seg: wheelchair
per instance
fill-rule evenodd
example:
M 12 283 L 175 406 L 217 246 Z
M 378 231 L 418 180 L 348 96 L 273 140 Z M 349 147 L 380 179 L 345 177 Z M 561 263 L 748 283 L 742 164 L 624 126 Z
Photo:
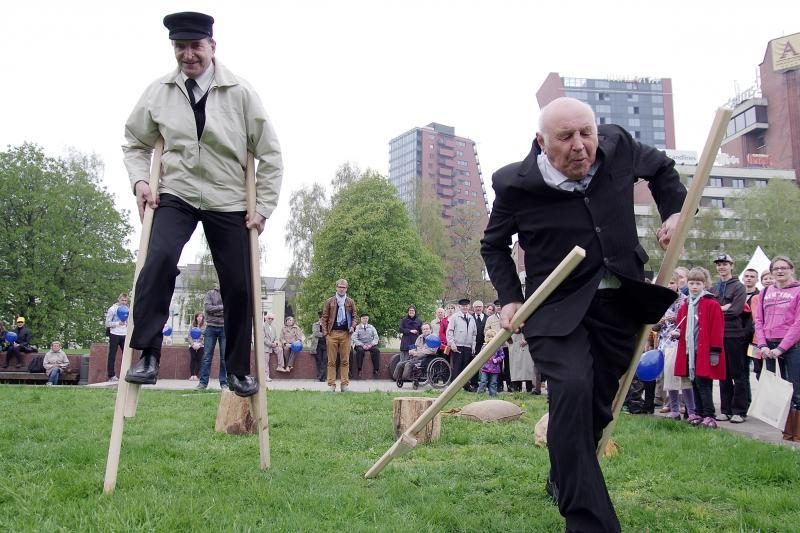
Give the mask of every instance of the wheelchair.
M 428 357 L 420 361 L 416 361 L 412 364 L 411 377 L 412 388 L 415 390 L 422 386 L 429 385 L 435 389 L 441 389 L 447 386 L 450 382 L 452 375 L 452 370 L 449 361 L 444 357 L 436 355 L 437 356 Z M 400 380 L 396 383 L 400 389 L 404 382 Z

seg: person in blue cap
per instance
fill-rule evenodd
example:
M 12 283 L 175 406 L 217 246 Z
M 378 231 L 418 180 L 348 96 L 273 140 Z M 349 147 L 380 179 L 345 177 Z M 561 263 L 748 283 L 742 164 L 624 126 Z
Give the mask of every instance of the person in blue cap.
M 249 396 L 257 393 L 257 382 L 250 374 L 250 354 L 253 308 L 251 295 L 248 229 L 255 228 L 261 232 L 277 204 L 282 178 L 281 150 L 274 130 L 258 96 L 248 82 L 235 75 L 216 59 L 216 43 L 213 37 L 214 18 L 203 13 L 184 12 L 167 15 L 163 22 L 169 33 L 177 68 L 149 85 L 134 108 L 125 125 L 124 159 L 141 218 L 147 205 L 155 210 L 148 254 L 135 288 L 136 299 L 132 311 L 136 326 L 130 337 L 130 346 L 141 351 L 141 357 L 124 378 L 130 383 L 153 384 L 158 376 L 163 325 L 168 318 L 170 300 L 178 273 L 177 264 L 182 250 L 198 223 L 202 223 L 218 275 L 224 310 L 228 387 L 238 395 Z M 252 219 L 246 215 L 247 198 L 244 174 L 249 152 L 257 159 L 256 211 Z M 164 150 L 161 160 L 162 173 L 158 190 L 151 190 L 148 183 L 151 156 L 158 137 L 164 138 Z

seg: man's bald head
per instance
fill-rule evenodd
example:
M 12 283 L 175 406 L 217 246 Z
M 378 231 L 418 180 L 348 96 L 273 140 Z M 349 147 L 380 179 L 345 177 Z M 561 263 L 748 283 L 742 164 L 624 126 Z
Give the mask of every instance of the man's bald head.
M 539 120 L 539 132 L 535 135 L 538 143 L 552 165 L 569 179 L 579 180 L 584 178 L 595 161 L 598 142 L 594 112 L 587 104 L 573 98 L 563 97 L 552 101 L 541 110 Z

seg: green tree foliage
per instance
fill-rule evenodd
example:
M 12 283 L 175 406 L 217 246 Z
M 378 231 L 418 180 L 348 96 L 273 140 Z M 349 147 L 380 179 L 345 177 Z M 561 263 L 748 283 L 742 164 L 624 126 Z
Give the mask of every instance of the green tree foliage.
M 419 188 L 415 204 L 415 226 L 424 246 L 435 255 L 442 257 L 449 246 L 448 234 L 442 218 L 442 205 L 435 191 L 432 183 L 423 189 Z
M 314 253 L 309 274 L 300 287 L 297 314 L 301 324 L 307 329 L 315 321 L 324 301 L 334 294 L 336 280 L 343 277 L 349 281 L 348 295 L 355 300 L 360 312 L 369 312 L 371 322 L 382 336 L 396 336 L 400 319 L 404 316 L 408 305 L 416 303 L 420 317 L 432 316 L 438 296 L 442 293 L 442 262 L 424 246 L 410 221 L 405 206 L 395 197 L 395 190 L 385 177 L 369 172 L 342 188 L 335 196 L 331 210 L 313 239 Z
M 740 234 L 734 259 L 748 261 L 757 245 L 761 246 L 769 257 L 776 255 L 786 255 L 796 261 L 800 258 L 800 240 L 797 235 L 800 224 L 800 190 L 794 181 L 775 179 L 769 181 L 767 187 L 754 187 L 746 189 L 729 204 L 739 222 L 738 227 Z
M 25 316 L 34 336 L 34 343 L 45 345 L 55 339 L 85 345 L 104 336 L 104 319 L 106 310 L 116 300 L 118 293 L 130 291 L 133 272 L 132 254 L 125 248 L 131 229 L 124 214 L 115 209 L 112 196 L 99 184 L 103 166 L 96 157 L 73 154 L 66 158 L 50 158 L 36 145 L 24 144 L 0 153 L 0 210 L 3 214 L 3 229 L 0 241 L 0 319 L 10 321 L 16 314 Z
M 483 214 L 473 206 L 461 205 L 453 209 L 453 223 L 449 229 L 450 246 L 445 249 L 445 291 L 443 300 L 451 301 L 466 297 L 472 300 L 479 299 L 492 302 L 495 298 L 495 291 L 484 275 L 485 267 L 480 251 L 480 242 L 484 232 L 484 221 Z

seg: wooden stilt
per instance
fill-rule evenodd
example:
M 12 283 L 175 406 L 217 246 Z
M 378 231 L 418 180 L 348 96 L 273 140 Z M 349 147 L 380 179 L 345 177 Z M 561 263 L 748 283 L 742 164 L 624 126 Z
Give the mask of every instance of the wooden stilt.
M 251 410 L 258 433 L 260 460 L 260 469 L 267 469 L 270 465 L 269 433 L 266 391 L 266 365 L 264 343 L 263 316 L 261 296 L 260 253 L 258 241 L 259 234 L 256 227 L 249 229 L 251 277 L 255 363 L 256 370 L 255 374 L 258 384 L 258 392 L 250 398 Z M 256 194 L 255 165 L 253 155 L 249 153 L 246 170 L 246 178 L 248 209 L 248 214 L 251 220 L 256 213 Z
M 364 477 L 369 478 L 375 478 L 393 458 L 407 452 L 417 445 L 413 435 L 421 431 L 446 404 L 497 350 L 510 338 L 512 331 L 516 330 L 542 303 L 585 257 L 585 251 L 577 245 L 542 283 L 539 287 L 522 305 L 512 319 L 510 330 L 504 329 L 492 339 L 443 392 L 429 408 L 406 430 L 389 450 L 370 468 Z
M 134 329 L 133 312 L 130 312 L 127 323 L 127 341 L 124 347 L 117 393 L 104 482 L 104 494 L 111 494 L 115 488 L 120 455 L 125 416 L 131 417 L 135 415 L 136 405 L 140 385 L 129 384 L 124 379 L 131 365 L 132 354 L 133 350 L 129 345 L 129 341 Z M 136 281 L 146 259 L 152 227 L 154 211 L 148 207 L 145 208 L 139 247 L 133 282 L 133 287 L 129 299 L 129 306 L 132 311 L 134 305 Z M 163 151 L 163 139 L 159 138 L 155 143 L 151 164 L 149 185 L 152 192 L 157 195 L 161 170 L 161 158 Z
M 680 213 L 678 224 L 669 244 L 654 284 L 667 286 L 680 258 L 694 215 L 697 210 L 723 136 L 732 114 L 732 110 L 728 108 L 719 108 L 717 112 L 686 198 Z M 638 336 L 635 351 L 627 372 L 620 381 L 620 385 L 612 405 L 612 421 L 606 426 L 597 447 L 597 457 L 602 457 L 614 428 L 637 367 L 652 325 L 644 325 Z

